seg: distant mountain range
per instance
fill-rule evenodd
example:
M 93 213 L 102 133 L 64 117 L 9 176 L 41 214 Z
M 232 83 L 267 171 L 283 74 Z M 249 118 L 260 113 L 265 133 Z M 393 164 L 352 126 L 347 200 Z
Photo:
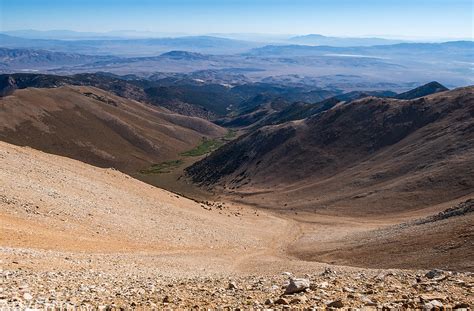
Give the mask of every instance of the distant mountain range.
M 320 56 L 324 55 L 328 56 L 349 57 L 357 58 L 362 57 L 385 58 L 399 57 L 401 53 L 411 58 L 426 57 L 443 54 L 449 54 L 455 57 L 464 56 L 466 61 L 472 60 L 474 52 L 474 41 L 450 41 L 452 42 L 434 43 L 403 43 L 387 45 L 362 46 L 340 47 L 327 45 L 327 46 L 291 45 L 270 45 L 254 49 L 246 55 L 262 55 L 275 57 L 279 56 L 292 57 L 301 56 Z
M 369 38 L 333 37 L 325 36 L 318 34 L 308 34 L 310 35 L 297 36 L 289 38 L 288 41 L 293 44 L 305 45 L 318 46 L 327 46 L 344 47 L 363 46 L 386 45 L 401 43 L 406 41 L 401 40 L 397 40 L 378 38 L 373 37 Z
M 183 50 L 193 52 L 216 54 L 231 54 L 243 52 L 256 47 L 262 46 L 265 44 L 247 41 L 234 40 L 225 38 L 208 36 L 190 36 L 176 37 L 154 38 L 104 38 L 90 39 L 64 40 L 44 38 L 29 38 L 17 37 L 0 33 L 0 47 L 13 48 L 46 49 L 52 51 L 97 55 L 134 56 L 144 56 L 155 55 L 175 50 Z
M 426 82 L 436 80 L 449 87 L 465 86 L 474 83 L 472 72 L 474 55 L 474 41 L 458 41 L 439 43 L 399 43 L 370 46 L 314 46 L 293 44 L 289 45 L 285 42 L 269 45 L 265 42 L 245 41 L 212 36 L 195 36 L 164 38 L 115 39 L 105 38 L 86 40 L 29 39 L 0 34 L 0 73 L 31 72 L 66 75 L 81 73 L 104 72 L 122 76 L 133 75 L 142 78 L 163 75 L 187 75 L 195 80 L 225 85 L 229 87 L 250 82 L 262 82 L 303 87 L 310 86 L 331 90 L 338 89 L 346 93 L 352 91 L 382 91 L 389 90 L 399 93 Z
M 36 70 L 54 68 L 59 68 L 65 66 L 74 66 L 97 62 L 117 60 L 117 57 L 111 56 L 104 56 L 86 55 L 74 53 L 54 52 L 43 50 L 21 49 L 14 49 L 0 48 L 0 65 L 5 69 L 10 68 L 14 68 L 17 70 L 29 69 L 33 68 Z

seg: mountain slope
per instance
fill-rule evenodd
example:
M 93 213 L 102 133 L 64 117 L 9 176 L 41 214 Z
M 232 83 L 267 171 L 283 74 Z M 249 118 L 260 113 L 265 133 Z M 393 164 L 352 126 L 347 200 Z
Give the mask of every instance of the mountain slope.
M 263 241 L 269 242 L 276 231 L 261 228 L 284 225 L 284 221 L 270 217 L 258 217 L 247 212 L 245 217 L 228 217 L 229 213 L 234 212 L 237 208 L 227 205 L 224 213 L 211 212 L 191 200 L 141 182 L 115 170 L 97 168 L 78 161 L 28 148 L 16 146 L 0 141 L 0 180 L 2 187 L 0 198 L 0 240 L 3 256 L 5 247 L 44 250 L 50 251 L 46 260 L 57 260 L 51 251 L 65 251 L 75 258 L 80 255 L 107 254 L 127 265 L 132 262 L 120 257 L 133 255 L 135 259 L 148 261 L 149 255 L 155 258 L 148 263 L 158 269 L 165 267 L 182 272 L 193 273 L 196 266 L 203 267 L 214 261 L 225 263 L 225 267 L 217 264 L 214 271 L 231 270 L 234 258 L 245 249 L 256 251 L 268 246 Z M 201 258 L 206 258 L 206 263 L 202 264 Z M 178 261 L 180 265 L 172 267 Z M 64 261 L 63 255 L 59 261 Z
M 203 137 L 217 137 L 225 134 L 225 130 L 203 119 L 174 114 L 165 109 L 116 96 L 97 88 L 72 86 L 63 86 L 58 88 L 42 89 L 29 88 L 15 91 L 13 94 L 0 99 L 0 140 L 19 145 L 25 145 L 48 152 L 66 156 L 102 167 L 114 167 L 127 172 L 135 171 L 151 164 L 174 158 L 179 153 L 192 148 L 200 142 Z
M 359 232 L 353 232 L 339 237 L 328 243 L 315 242 L 319 239 L 324 240 L 324 232 L 316 230 L 317 226 L 308 232 L 290 247 L 290 253 L 304 260 L 329 262 L 340 265 L 369 266 L 376 268 L 417 268 L 436 267 L 440 269 L 464 271 L 472 271 L 474 267 L 474 228 L 472 224 L 474 220 L 474 200 L 462 198 L 455 201 L 423 211 L 418 215 L 412 215 L 411 219 L 395 224 Z M 326 232 L 332 230 L 328 228 Z
M 0 68 L 4 70 L 14 70 L 16 71 L 33 68 L 36 70 L 40 69 L 57 68 L 64 66 L 73 66 L 96 62 L 103 61 L 110 61 L 118 58 L 111 56 L 94 56 L 71 53 L 56 52 L 43 50 L 23 49 L 16 49 L 0 48 Z
M 224 189 L 252 203 L 284 210 L 289 208 L 319 210 L 331 213 L 341 212 L 362 215 L 369 213 L 380 214 L 415 209 L 472 193 L 474 182 L 474 128 L 473 124 L 474 108 L 474 87 L 467 87 L 408 101 L 370 97 L 344 105 L 338 105 L 322 114 L 303 120 L 265 127 L 242 137 L 223 147 L 205 159 L 188 168 L 187 172 L 195 182 Z M 280 206 L 283 199 L 289 207 Z
M 199 105 L 203 102 L 202 98 L 196 98 L 192 103 L 184 102 L 180 97 L 183 92 L 188 93 L 187 89 L 184 86 L 176 91 L 166 88 L 154 87 L 153 82 L 142 79 L 134 79 L 128 81 L 121 77 L 105 73 L 96 73 L 92 74 L 88 73 L 78 74 L 70 76 L 66 76 L 39 74 L 16 73 L 0 75 L 0 96 L 4 96 L 10 94 L 16 89 L 23 89 L 28 87 L 45 88 L 53 88 L 66 85 L 91 86 L 99 88 L 119 96 L 136 100 L 168 108 L 172 111 L 185 115 L 210 118 L 214 113 Z
M 448 89 L 439 83 L 435 81 L 429 83 L 409 91 L 399 94 L 395 96 L 394 97 L 398 99 L 413 99 L 441 92 L 447 91 Z

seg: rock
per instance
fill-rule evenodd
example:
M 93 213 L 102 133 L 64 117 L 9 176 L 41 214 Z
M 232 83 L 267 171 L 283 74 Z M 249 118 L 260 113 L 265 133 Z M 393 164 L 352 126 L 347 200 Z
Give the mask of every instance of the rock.
M 438 278 L 444 275 L 444 270 L 434 269 L 425 274 L 425 278 L 426 277 L 430 279 Z
M 332 270 L 328 267 L 328 269 L 327 267 L 321 275 L 323 276 L 336 275 L 336 272 Z
M 424 302 L 428 302 L 433 300 L 444 301 L 448 298 L 444 295 L 440 294 L 436 294 L 432 293 L 434 294 L 421 294 L 419 298 Z
M 308 288 L 310 287 L 310 281 L 307 279 L 295 279 L 291 278 L 289 284 L 285 290 L 285 294 L 292 294 L 304 291 Z
M 29 301 L 33 299 L 32 295 L 29 293 L 24 293 L 23 295 L 23 299 Z
M 308 299 L 304 295 L 302 296 L 296 297 L 290 301 L 291 304 L 295 304 L 306 303 Z
M 441 307 L 443 307 L 443 303 L 441 303 L 441 302 L 437 300 L 432 300 L 434 301 L 430 301 L 430 305 L 431 304 L 435 307 L 443 308 Z
M 442 303 L 436 300 L 433 300 L 428 303 L 424 304 L 423 309 L 424 310 L 440 309 L 444 307 Z
M 468 303 L 459 303 L 455 305 L 454 308 L 455 309 L 467 309 L 471 307 Z
M 282 275 L 290 277 L 292 277 L 292 273 L 288 272 L 283 272 Z
M 317 286 L 320 288 L 324 289 L 329 287 L 329 283 L 325 281 L 323 282 L 322 282 Z
M 228 287 L 229 290 L 234 290 L 238 289 L 237 284 L 234 282 L 229 282 Z
M 327 303 L 327 307 L 339 308 L 343 308 L 344 306 L 344 305 L 342 301 L 343 300 L 338 299 L 338 300 L 333 301 L 328 304 Z
M 367 306 L 377 306 L 377 303 L 372 301 L 371 299 L 365 296 L 364 295 L 361 299 L 362 302 Z
M 276 304 L 282 305 L 286 305 L 290 304 L 287 302 L 289 301 L 284 298 L 280 298 L 276 300 L 275 303 Z
M 271 299 L 266 299 L 264 303 L 266 305 L 272 305 L 273 304 L 273 300 Z

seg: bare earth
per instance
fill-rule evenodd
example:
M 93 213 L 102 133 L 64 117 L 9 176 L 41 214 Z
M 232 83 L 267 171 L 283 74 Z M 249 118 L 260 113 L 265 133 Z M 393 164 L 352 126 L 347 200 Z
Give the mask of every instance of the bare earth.
M 333 250 L 346 245 L 345 237 L 396 224 L 405 219 L 414 219 L 420 215 L 409 215 L 401 219 L 375 219 L 336 218 L 332 215 L 291 216 L 264 211 L 229 201 L 200 203 L 143 183 L 115 170 L 97 168 L 78 161 L 0 142 L 0 308 L 82 307 L 87 308 L 107 307 L 147 309 L 209 307 L 281 308 L 286 305 L 294 307 L 404 307 L 408 308 L 438 306 L 468 308 L 474 303 L 473 294 L 474 276 L 469 272 L 437 272 L 433 278 L 425 277 L 426 270 L 370 269 L 338 266 L 304 260 L 295 253 L 304 248 L 306 239 L 312 239 L 311 248 L 325 247 Z M 284 271 L 309 280 L 309 287 L 298 293 L 283 296 L 289 277 Z

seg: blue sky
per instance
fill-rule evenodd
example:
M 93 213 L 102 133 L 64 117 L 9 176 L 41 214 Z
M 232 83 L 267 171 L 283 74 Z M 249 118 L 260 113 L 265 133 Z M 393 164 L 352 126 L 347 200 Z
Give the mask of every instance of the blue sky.
M 132 30 L 196 34 L 211 33 L 260 33 L 301 34 L 316 33 L 343 36 L 359 36 L 376 35 L 419 38 L 469 38 L 473 36 L 473 0 L 236 0 L 88 0 L 0 0 L 0 30 L 36 29 L 40 30 L 67 29 L 81 31 L 103 32 L 117 30 Z

